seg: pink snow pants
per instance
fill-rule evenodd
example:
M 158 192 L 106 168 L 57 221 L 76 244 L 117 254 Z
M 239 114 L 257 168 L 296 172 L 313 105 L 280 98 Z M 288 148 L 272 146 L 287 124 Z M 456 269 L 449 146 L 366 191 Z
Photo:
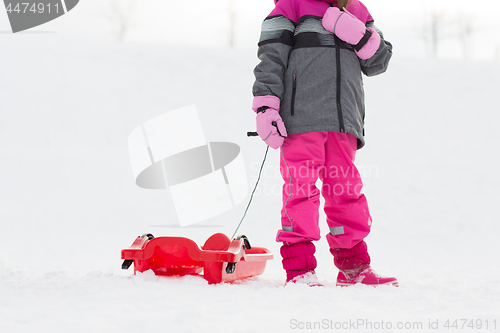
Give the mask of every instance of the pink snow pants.
M 320 191 L 315 184 L 318 178 L 322 181 L 321 193 L 325 200 L 325 211 L 330 232 L 326 236 L 330 248 L 335 249 L 339 248 L 350 249 L 363 240 L 370 233 L 371 218 L 365 196 L 361 194 L 362 182 L 360 175 L 354 164 L 355 155 L 357 148 L 357 140 L 355 136 L 349 133 L 323 132 L 309 132 L 311 133 L 292 134 L 285 138 L 281 151 L 280 170 L 285 183 L 283 187 L 283 205 L 281 213 L 282 229 L 278 231 L 276 240 L 288 245 L 320 239 L 319 218 Z

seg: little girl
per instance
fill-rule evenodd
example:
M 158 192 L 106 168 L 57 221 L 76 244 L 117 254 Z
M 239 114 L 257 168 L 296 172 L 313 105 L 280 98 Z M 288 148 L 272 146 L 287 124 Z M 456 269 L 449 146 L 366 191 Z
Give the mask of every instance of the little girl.
M 275 0 L 276 6 L 263 23 L 259 44 L 258 56 L 261 61 L 254 70 L 255 77 L 253 109 L 257 114 L 257 133 L 273 149 L 281 148 L 280 170 L 284 180 L 281 216 L 282 227 L 275 238 L 284 244 L 281 248 L 282 262 L 287 274 L 287 281 L 318 285 L 315 273 L 316 263 L 314 241 L 320 240 L 319 218 L 320 190 L 314 185 L 319 177 L 322 182 L 321 192 L 325 199 L 325 211 L 330 232 L 326 236 L 335 265 L 340 270 L 336 285 L 345 286 L 359 283 L 371 285 L 390 284 L 398 286 L 396 278 L 379 276 L 370 268 L 370 259 L 364 239 L 369 233 L 372 222 L 365 196 L 360 193 L 362 186 L 360 175 L 354 164 L 356 150 L 364 147 L 364 119 L 365 113 L 362 74 L 373 76 L 385 72 L 392 54 L 392 45 L 383 38 L 366 7 L 359 0 Z

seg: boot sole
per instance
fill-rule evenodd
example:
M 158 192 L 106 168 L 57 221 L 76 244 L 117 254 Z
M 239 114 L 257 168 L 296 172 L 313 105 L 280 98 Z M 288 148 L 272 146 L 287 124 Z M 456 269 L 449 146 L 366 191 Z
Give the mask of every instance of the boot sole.
M 396 287 L 399 287 L 399 285 L 398 281 L 391 281 L 393 282 L 389 282 L 380 284 L 364 284 L 365 285 L 371 286 L 375 287 L 383 285 L 392 285 Z M 364 283 L 353 283 L 341 282 L 337 282 L 335 286 L 346 287 L 352 286 L 358 284 L 362 284 Z

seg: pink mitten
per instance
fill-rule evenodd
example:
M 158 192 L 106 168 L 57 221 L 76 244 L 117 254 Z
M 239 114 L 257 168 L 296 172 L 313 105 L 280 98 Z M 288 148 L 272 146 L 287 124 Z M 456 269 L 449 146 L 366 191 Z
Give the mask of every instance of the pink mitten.
M 258 112 L 256 120 L 257 125 L 257 132 L 262 139 L 269 146 L 274 149 L 280 148 L 283 143 L 284 139 L 287 135 L 286 129 L 277 109 L 269 108 Z
M 322 20 L 322 23 L 325 29 L 333 33 L 342 40 L 350 44 L 354 45 L 358 44 L 365 34 L 366 30 L 366 26 L 357 18 L 353 15 L 346 11 L 341 11 L 336 7 L 331 7 L 327 9 L 327 10 Z
M 360 49 L 356 50 L 355 51 L 358 57 L 361 59 L 365 60 L 370 58 L 376 53 L 380 46 L 381 41 L 381 37 L 380 36 L 375 30 L 371 28 L 367 28 L 372 34 L 370 38 L 367 40 L 366 44 L 361 47 Z
M 374 55 L 378 49 L 380 44 L 380 37 L 375 30 L 366 28 L 365 24 L 346 10 L 341 11 L 336 7 L 330 7 L 327 10 L 322 20 L 322 23 L 325 29 L 334 33 L 337 37 L 353 46 L 356 52 L 361 59 L 367 59 Z

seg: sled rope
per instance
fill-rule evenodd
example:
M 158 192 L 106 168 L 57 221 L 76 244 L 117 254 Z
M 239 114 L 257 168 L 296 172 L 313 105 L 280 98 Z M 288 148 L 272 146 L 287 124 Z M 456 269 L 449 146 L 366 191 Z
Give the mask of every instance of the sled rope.
M 242 217 L 238 225 L 231 238 L 231 239 L 235 239 L 234 238 L 244 219 L 246 215 L 253 198 L 253 196 L 256 190 L 258 184 L 261 177 L 261 175 L 267 156 L 269 150 L 269 146 L 267 146 L 263 160 L 259 172 L 255 185 L 250 197 L 249 201 Z

